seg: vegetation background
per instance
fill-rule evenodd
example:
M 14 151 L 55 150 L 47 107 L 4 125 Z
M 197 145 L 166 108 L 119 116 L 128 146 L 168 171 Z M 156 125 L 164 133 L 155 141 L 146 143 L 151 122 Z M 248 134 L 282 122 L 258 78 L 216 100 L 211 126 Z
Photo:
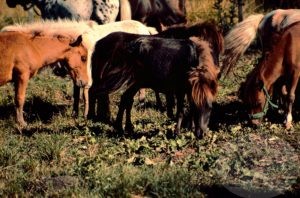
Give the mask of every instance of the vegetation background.
M 155 110 L 155 98 L 152 92 L 148 92 L 145 111 L 139 110 L 137 101 L 132 112 L 135 129 L 135 136 L 116 137 L 111 126 L 100 123 L 85 120 L 81 117 L 77 119 L 72 119 L 72 83 L 70 79 L 55 77 L 50 69 L 45 69 L 30 81 L 26 100 L 25 113 L 29 126 L 21 135 L 15 128 L 13 99 L 14 95 L 13 85 L 9 84 L 0 87 L 0 197 L 7 197 L 111 197 L 210 197 L 259 196 L 270 197 L 274 195 L 299 197 L 300 184 L 299 155 L 300 136 L 299 113 L 295 110 L 294 115 L 295 121 L 293 130 L 287 132 L 282 126 L 283 116 L 280 111 L 270 111 L 262 127 L 255 129 L 247 126 L 246 113 L 237 96 L 237 90 L 247 74 L 252 68 L 261 52 L 252 47 L 240 60 L 234 75 L 230 78 L 221 80 L 218 98 L 214 105 L 209 131 L 202 140 L 197 140 L 191 131 L 185 130 L 175 139 L 169 138 L 176 124 L 167 119 L 166 113 Z M 238 21 L 237 0 L 187 0 L 187 11 L 189 24 L 212 19 L 218 23 L 225 33 Z M 6 25 L 41 19 L 34 13 L 24 12 L 20 7 L 13 9 L 8 8 L 4 0 L 0 0 L 0 28 Z M 243 6 L 243 17 L 259 12 L 265 12 L 278 7 L 277 2 L 294 3 L 299 1 L 245 0 Z M 113 116 L 116 114 L 121 91 L 111 95 Z

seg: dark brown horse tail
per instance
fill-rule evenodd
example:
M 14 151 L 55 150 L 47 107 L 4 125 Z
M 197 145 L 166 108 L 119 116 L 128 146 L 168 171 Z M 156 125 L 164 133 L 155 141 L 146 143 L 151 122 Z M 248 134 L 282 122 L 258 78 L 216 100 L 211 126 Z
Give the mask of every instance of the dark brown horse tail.
M 218 73 L 218 70 L 214 70 L 208 69 L 204 66 L 200 67 L 194 68 L 189 72 L 189 81 L 191 88 L 191 97 L 197 108 L 201 108 L 205 103 L 209 102 L 213 102 L 216 96 L 218 87 L 217 77 Z

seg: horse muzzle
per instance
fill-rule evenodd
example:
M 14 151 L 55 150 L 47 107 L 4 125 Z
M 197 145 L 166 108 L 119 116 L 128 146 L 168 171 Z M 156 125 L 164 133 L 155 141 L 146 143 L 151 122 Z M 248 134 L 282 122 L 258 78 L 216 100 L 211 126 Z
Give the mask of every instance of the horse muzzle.
M 77 79 L 76 81 L 76 85 L 79 87 L 89 88 L 90 87 L 88 82 L 80 79 Z
M 250 121 L 252 126 L 257 127 L 261 125 L 261 119 L 251 119 Z

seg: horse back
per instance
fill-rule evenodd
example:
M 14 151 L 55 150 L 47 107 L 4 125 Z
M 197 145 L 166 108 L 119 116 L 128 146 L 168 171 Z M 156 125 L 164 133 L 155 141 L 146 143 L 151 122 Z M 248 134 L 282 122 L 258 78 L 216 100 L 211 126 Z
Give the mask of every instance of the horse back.
M 160 89 L 163 91 L 164 87 L 175 87 L 169 85 L 174 84 L 182 84 L 187 77 L 187 71 L 192 67 L 196 67 L 198 62 L 198 55 L 197 50 L 193 42 L 183 39 L 172 39 L 144 36 L 142 36 L 132 41 L 127 45 L 126 50 L 130 57 L 135 63 L 135 75 L 139 82 L 146 87 L 148 86 L 154 88 Z
M 0 85 L 1 85 L 12 80 L 14 71 L 17 72 L 21 73 L 28 70 L 30 68 L 26 67 L 28 62 L 33 62 L 31 59 L 31 54 L 33 50 L 31 46 L 30 42 L 28 42 L 28 37 L 21 33 L 15 32 L 1 32 L 0 35 L 0 51 L 1 55 L 0 64 Z

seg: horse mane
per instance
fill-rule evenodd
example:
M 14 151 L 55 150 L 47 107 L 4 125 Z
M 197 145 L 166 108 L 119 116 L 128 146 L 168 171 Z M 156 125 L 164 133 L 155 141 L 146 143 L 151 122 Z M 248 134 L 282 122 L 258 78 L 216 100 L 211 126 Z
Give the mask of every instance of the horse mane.
M 217 26 L 214 22 L 210 21 L 206 21 L 198 23 L 189 26 L 183 25 L 171 26 L 171 27 L 157 34 L 157 36 L 164 37 L 181 39 L 183 38 L 187 38 L 195 36 L 203 39 L 208 41 L 212 46 L 217 53 L 219 54 L 223 52 L 224 48 L 224 40 L 222 35 Z
M 193 68 L 188 74 L 188 80 L 190 84 L 192 89 L 191 96 L 193 101 L 198 108 L 200 108 L 207 103 L 211 103 L 215 98 L 217 94 L 218 87 L 218 83 L 217 78 L 219 73 L 219 69 L 214 63 L 213 57 L 211 53 L 212 53 L 210 46 L 208 42 L 197 37 L 191 37 L 190 39 L 196 44 L 199 55 L 199 62 L 197 66 Z
M 88 31 L 95 25 L 96 25 L 96 22 L 90 21 L 80 21 L 65 19 L 61 19 L 57 20 L 45 20 L 37 21 L 30 23 L 22 23 L 6 26 L 0 31 L 16 31 L 35 34 L 39 32 L 41 34 L 49 36 L 62 35 L 66 37 L 75 38 L 84 33 Z
M 132 41 L 132 38 L 136 38 L 137 35 L 128 33 L 120 32 L 113 32 L 96 43 L 94 51 L 92 55 L 92 67 L 93 71 L 92 76 L 94 80 L 93 86 L 102 85 L 102 86 L 97 88 L 98 91 L 111 93 L 119 90 L 123 86 L 131 84 L 134 79 L 133 76 L 133 64 L 128 64 L 128 60 L 130 63 L 131 57 L 124 48 L 127 48 L 124 44 L 127 35 Z M 105 46 L 105 50 L 103 50 L 103 46 Z

